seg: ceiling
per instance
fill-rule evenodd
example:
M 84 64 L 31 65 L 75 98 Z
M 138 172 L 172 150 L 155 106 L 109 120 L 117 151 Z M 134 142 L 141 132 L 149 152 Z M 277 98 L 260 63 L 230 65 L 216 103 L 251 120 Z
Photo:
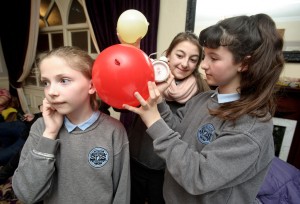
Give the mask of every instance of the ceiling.
M 211 0 L 208 1 L 204 0 L 198 0 L 197 3 L 195 21 L 195 27 L 201 26 L 202 22 L 207 22 L 204 24 L 213 24 L 222 19 L 229 17 L 240 15 L 251 15 L 259 13 L 265 13 L 269 15 L 276 21 L 292 21 L 296 20 L 300 21 L 300 0 L 253 0 L 249 1 L 241 0 L 225 0 L 227 1 L 219 0 L 215 1 Z

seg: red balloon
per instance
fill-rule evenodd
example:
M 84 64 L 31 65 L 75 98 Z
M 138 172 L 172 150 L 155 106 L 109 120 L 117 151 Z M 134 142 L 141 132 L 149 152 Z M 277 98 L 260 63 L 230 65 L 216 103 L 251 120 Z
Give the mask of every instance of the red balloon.
M 139 92 L 146 100 L 149 96 L 147 81 L 154 81 L 154 70 L 150 58 L 141 50 L 131 45 L 121 44 L 117 44 L 107 48 L 100 53 L 96 59 L 93 66 L 92 77 L 98 96 L 106 103 L 115 108 L 122 109 L 122 104 L 127 104 L 133 106 L 137 106 L 141 103 L 135 98 L 134 93 Z

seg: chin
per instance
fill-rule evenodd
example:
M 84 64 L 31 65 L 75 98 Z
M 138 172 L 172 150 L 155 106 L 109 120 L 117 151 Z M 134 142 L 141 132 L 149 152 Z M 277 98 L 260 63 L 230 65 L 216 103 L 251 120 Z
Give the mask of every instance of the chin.
M 174 75 L 175 79 L 180 81 L 185 79 L 187 76 L 179 75 Z
M 71 111 L 65 108 L 56 108 L 56 110 L 59 114 L 64 115 L 66 115 L 70 113 Z

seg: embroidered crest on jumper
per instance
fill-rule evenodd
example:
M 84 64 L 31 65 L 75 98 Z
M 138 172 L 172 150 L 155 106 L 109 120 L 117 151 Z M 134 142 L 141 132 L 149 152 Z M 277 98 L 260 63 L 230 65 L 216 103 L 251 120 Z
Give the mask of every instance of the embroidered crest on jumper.
M 214 134 L 215 129 L 213 125 L 209 123 L 204 125 L 198 129 L 197 137 L 199 141 L 203 144 L 209 144 L 211 141 Z
M 108 154 L 107 150 L 101 147 L 95 147 L 89 152 L 88 159 L 90 165 L 96 168 L 100 168 L 106 164 L 109 158 L 109 154 Z

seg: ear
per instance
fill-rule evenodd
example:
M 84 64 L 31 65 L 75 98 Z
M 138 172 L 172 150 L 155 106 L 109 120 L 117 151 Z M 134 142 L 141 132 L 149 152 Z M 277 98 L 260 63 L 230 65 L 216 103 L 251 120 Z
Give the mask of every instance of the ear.
M 93 94 L 96 92 L 96 89 L 92 81 L 93 80 L 90 80 L 89 93 L 90 94 L 92 95 Z
M 248 54 L 243 60 L 239 68 L 238 67 L 238 72 L 243 72 L 248 70 L 248 65 L 251 58 L 250 54 L 249 56 Z

